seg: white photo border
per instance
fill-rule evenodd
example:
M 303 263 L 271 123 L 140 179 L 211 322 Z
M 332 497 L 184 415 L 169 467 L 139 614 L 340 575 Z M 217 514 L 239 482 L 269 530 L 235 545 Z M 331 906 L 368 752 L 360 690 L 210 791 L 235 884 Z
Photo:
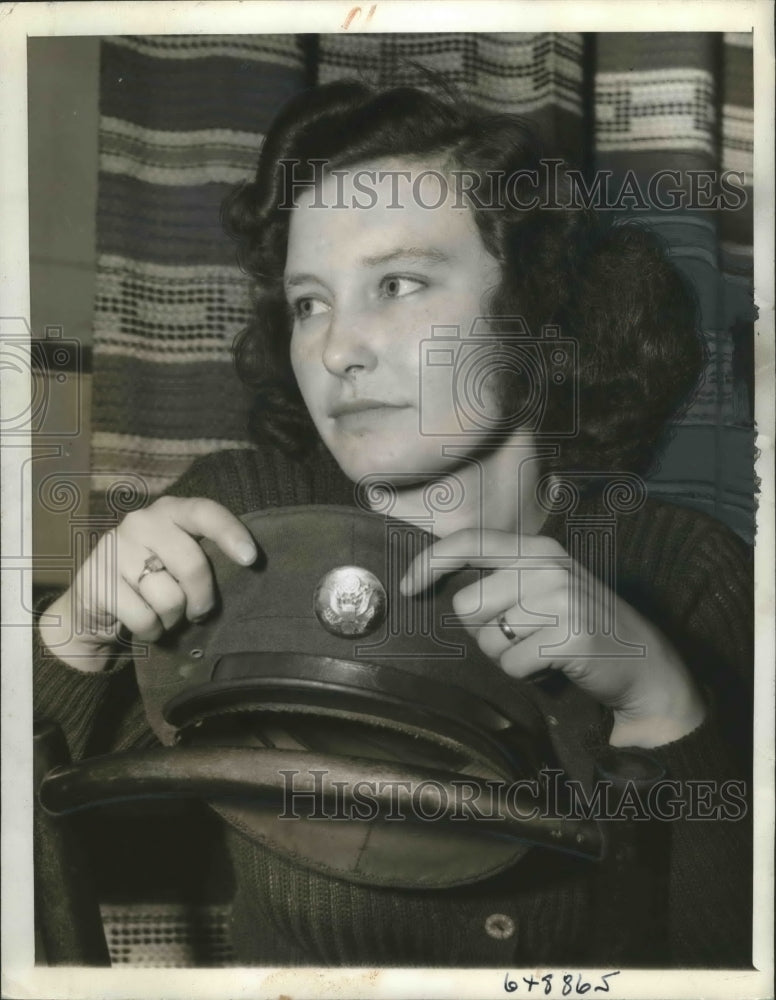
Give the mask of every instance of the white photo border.
M 755 861 L 753 970 L 629 971 L 611 982 L 612 998 L 753 998 L 771 995 L 773 976 L 774 652 L 774 196 L 774 36 L 772 6 L 767 0 L 596 0 L 517 0 L 513 2 L 378 2 L 366 29 L 372 32 L 415 31 L 730 31 L 754 33 L 755 100 L 754 239 L 756 322 L 756 409 L 759 486 L 755 564 L 757 614 L 754 761 Z M 450 998 L 502 996 L 505 970 L 415 969 L 146 969 L 42 968 L 34 965 L 32 886 L 31 666 L 28 629 L 2 629 L 2 818 L 2 997 L 131 998 L 303 997 L 370 998 L 407 997 Z M 228 33 L 250 33 L 340 32 L 356 4 L 310 0 L 183 3 L 151 1 L 115 3 L 0 3 L 0 271 L 2 316 L 30 318 L 27 198 L 27 36 Z M 2 442 L 2 550 L 12 553 L 18 532 L 30 533 L 31 514 L 20 498 L 29 496 L 30 445 L 19 438 Z M 2 574 L 3 608 L 30 607 L 31 572 L 8 571 Z M 3 412 L 20 413 L 29 402 L 29 383 L 6 370 L 0 371 Z

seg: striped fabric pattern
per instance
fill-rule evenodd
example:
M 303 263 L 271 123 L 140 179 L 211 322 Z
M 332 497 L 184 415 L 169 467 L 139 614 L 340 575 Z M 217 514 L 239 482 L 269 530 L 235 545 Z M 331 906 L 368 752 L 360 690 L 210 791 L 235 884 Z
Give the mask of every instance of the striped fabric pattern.
M 250 313 L 245 279 L 235 264 L 233 248 L 220 226 L 220 203 L 231 186 L 252 174 L 263 133 L 278 104 L 304 85 L 303 49 L 295 36 L 161 36 L 105 39 L 102 46 L 97 285 L 95 323 L 92 467 L 95 487 L 93 509 L 103 512 L 106 476 L 120 479 L 129 472 L 142 476 L 152 497 L 176 479 L 197 455 L 246 444 L 245 396 L 232 368 L 230 345 Z
M 638 213 L 661 231 L 697 287 L 711 360 L 703 390 L 672 441 L 651 487 L 657 495 L 694 505 L 725 520 L 746 537 L 751 536 L 751 196 L 753 119 L 751 35 L 675 34 L 472 33 L 340 34 L 316 36 L 148 36 L 105 39 L 102 46 L 97 298 L 95 317 L 93 442 L 94 510 L 103 510 L 104 483 L 130 472 L 143 478 L 152 496 L 171 484 L 197 455 L 246 443 L 246 397 L 231 369 L 230 344 L 249 314 L 247 288 L 219 222 L 219 204 L 230 186 L 251 175 L 264 129 L 282 103 L 309 83 L 356 77 L 369 82 L 434 86 L 428 71 L 456 85 L 486 112 L 515 111 L 532 120 L 550 148 L 576 166 L 610 170 L 615 184 L 631 170 L 643 186 L 656 170 L 733 170 L 741 173 L 749 201 L 738 211 L 683 211 Z
M 456 86 L 487 113 L 507 112 L 518 113 L 532 120 L 553 149 L 572 160 L 577 158 L 583 145 L 583 38 L 581 34 L 516 33 L 417 33 L 381 35 L 322 35 L 319 40 L 318 79 L 320 83 L 353 76 L 382 85 L 400 85 L 429 86 L 428 70 Z
M 751 343 L 751 219 L 752 133 L 751 36 L 677 33 L 643 34 L 614 33 L 597 36 L 595 68 L 595 168 L 612 171 L 615 189 L 628 170 L 635 174 L 643 190 L 658 171 L 680 170 L 680 190 L 692 199 L 691 171 L 699 171 L 712 178 L 708 187 L 712 194 L 720 194 L 719 171 L 738 170 L 743 175 L 737 183 L 746 191 L 746 205 L 735 211 L 704 208 L 700 197 L 693 206 L 639 214 L 643 221 L 662 234 L 680 268 L 690 277 L 698 295 L 701 322 L 708 350 L 708 362 L 702 386 L 690 410 L 684 415 L 650 483 L 651 494 L 693 506 L 723 520 L 750 541 L 753 536 L 753 453 L 750 414 L 752 383 L 745 373 L 747 348 Z
M 752 203 L 754 122 L 753 97 L 753 40 L 751 34 L 728 34 L 724 36 L 723 74 L 720 83 L 720 97 L 721 121 L 720 126 L 721 164 L 722 170 L 733 170 L 743 174 L 748 195 L 747 209 L 735 213 L 725 213 L 720 228 L 720 245 L 726 271 L 740 275 L 746 280 L 750 279 L 752 266 L 752 232 L 753 218 Z

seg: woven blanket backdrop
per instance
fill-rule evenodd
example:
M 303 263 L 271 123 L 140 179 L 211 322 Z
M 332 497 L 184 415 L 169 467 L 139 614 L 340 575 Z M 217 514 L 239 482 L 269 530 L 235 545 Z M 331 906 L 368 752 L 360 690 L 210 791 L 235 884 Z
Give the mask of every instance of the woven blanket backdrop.
M 127 507 L 166 488 L 197 455 L 246 444 L 246 396 L 231 368 L 230 345 L 249 314 L 247 281 L 235 265 L 233 246 L 220 229 L 219 206 L 229 187 L 252 174 L 263 133 L 280 105 L 294 93 L 313 84 L 354 76 L 383 84 L 406 82 L 429 86 L 423 67 L 451 81 L 487 111 L 512 111 L 533 120 L 550 149 L 585 171 L 612 170 L 613 189 L 631 170 L 642 188 L 657 170 L 693 171 L 736 170 L 746 178 L 747 202 L 736 211 L 638 211 L 638 216 L 661 230 L 698 290 L 710 358 L 704 386 L 670 442 L 650 488 L 653 494 L 711 512 L 747 538 L 752 537 L 752 149 L 753 127 L 751 36 L 710 34 L 466 34 L 167 36 L 107 37 L 101 46 L 100 151 L 92 460 L 93 511 L 103 512 L 109 487 Z

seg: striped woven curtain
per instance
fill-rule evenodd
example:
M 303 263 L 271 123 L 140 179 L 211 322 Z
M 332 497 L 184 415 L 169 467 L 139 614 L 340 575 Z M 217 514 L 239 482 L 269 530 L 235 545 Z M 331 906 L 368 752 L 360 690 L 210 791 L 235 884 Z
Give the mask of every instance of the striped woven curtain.
M 155 495 L 177 478 L 197 455 L 246 444 L 246 397 L 231 367 L 230 344 L 249 314 L 246 280 L 235 266 L 233 247 L 220 229 L 219 205 L 230 186 L 252 174 L 263 132 L 284 100 L 309 85 L 354 76 L 369 82 L 429 86 L 427 70 L 454 83 L 486 111 L 514 111 L 534 121 L 550 150 L 586 172 L 611 171 L 611 190 L 633 175 L 643 190 L 657 170 L 680 170 L 685 189 L 689 171 L 739 171 L 747 190 L 747 203 L 737 210 L 637 211 L 637 215 L 663 232 L 679 265 L 691 276 L 698 291 L 710 359 L 703 388 L 677 428 L 650 483 L 651 493 L 713 513 L 748 539 L 752 536 L 752 59 L 751 36 L 708 34 L 442 34 L 155 36 L 108 38 L 102 42 L 97 295 L 95 313 L 93 432 L 93 510 L 103 511 L 107 484 L 126 483 L 125 506 Z

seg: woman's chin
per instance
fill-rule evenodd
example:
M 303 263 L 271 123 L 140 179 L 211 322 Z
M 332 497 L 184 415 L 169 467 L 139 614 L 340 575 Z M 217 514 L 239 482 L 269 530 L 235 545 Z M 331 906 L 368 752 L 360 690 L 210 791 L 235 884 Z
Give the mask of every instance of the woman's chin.
M 332 450 L 333 455 L 345 475 L 354 482 L 378 479 L 402 489 L 424 484 L 439 478 L 454 469 L 456 462 L 441 455 L 414 455 L 396 450 L 388 453 L 376 444 L 374 448 L 365 448 L 354 454 L 351 450 L 337 452 Z

